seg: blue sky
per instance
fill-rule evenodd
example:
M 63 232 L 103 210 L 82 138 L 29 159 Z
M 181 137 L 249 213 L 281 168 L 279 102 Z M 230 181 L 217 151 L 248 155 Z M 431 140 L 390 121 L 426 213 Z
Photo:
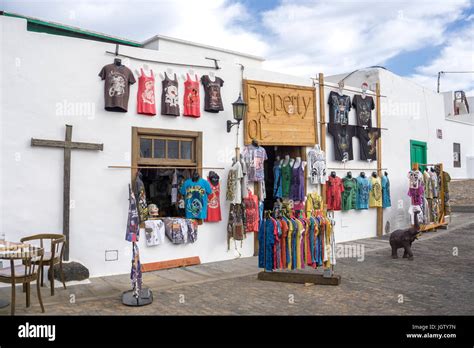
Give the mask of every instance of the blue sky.
M 438 71 L 465 70 L 474 70 L 473 41 L 474 6 L 472 0 L 394 0 L 390 1 L 360 0 L 347 1 L 343 0 L 259 0 L 104 0 L 100 1 L 86 0 L 37 0 L 27 1 L 12 0 L 1 4 L 3 10 L 41 18 L 140 41 L 157 34 L 171 36 L 262 56 L 266 58 L 265 68 L 303 76 L 314 76 L 320 71 L 327 75 L 342 73 L 373 65 L 382 65 L 395 73 L 409 78 L 432 89 L 436 89 L 436 75 Z M 450 89 L 474 90 L 474 74 L 443 77 L 443 87 Z

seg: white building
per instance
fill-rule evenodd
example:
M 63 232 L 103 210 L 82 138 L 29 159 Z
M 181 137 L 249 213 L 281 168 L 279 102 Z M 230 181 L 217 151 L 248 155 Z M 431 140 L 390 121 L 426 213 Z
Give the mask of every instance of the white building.
M 221 178 L 221 202 L 223 221 L 199 226 L 197 243 L 176 246 L 170 243 L 154 247 L 146 247 L 143 236 L 139 242 L 142 264 L 198 256 L 203 263 L 254 255 L 253 235 L 249 235 L 237 253 L 233 247 L 228 252 L 226 231 L 228 207 L 225 197 L 226 178 L 235 146 L 235 127 L 230 134 L 226 132 L 226 122 L 233 119 L 231 104 L 242 90 L 242 75 L 245 79 L 312 87 L 313 80 L 262 70 L 262 58 L 160 36 L 147 40 L 143 44 L 31 19 L 1 15 L 0 19 L 1 55 L 1 82 L 0 117 L 1 139 L 0 175 L 1 181 L 0 230 L 10 242 L 35 233 L 62 233 L 63 150 L 53 148 L 31 147 L 31 138 L 64 140 L 65 124 L 73 125 L 72 141 L 104 143 L 104 151 L 72 151 L 71 185 L 70 258 L 84 264 L 93 276 L 128 273 L 130 269 L 131 249 L 125 238 L 128 203 L 128 185 L 131 180 L 130 169 L 110 169 L 111 165 L 130 166 L 133 162 L 132 127 L 193 132 L 202 132 L 202 167 L 226 168 L 217 171 Z M 409 224 L 406 174 L 410 167 L 410 139 L 427 143 L 427 162 L 442 162 L 452 178 L 473 177 L 473 171 L 468 171 L 468 162 L 473 154 L 474 129 L 471 117 L 462 122 L 447 117 L 445 97 L 384 70 L 374 70 L 370 75 L 371 83 L 380 82 L 382 98 L 382 127 L 388 128 L 382 132 L 383 168 L 387 168 L 391 179 L 392 207 L 384 210 L 384 222 L 389 221 L 392 230 Z M 116 46 L 117 42 L 123 63 L 134 72 L 142 68 L 157 72 L 156 91 L 157 101 L 161 95 L 160 73 L 177 73 L 181 88 L 187 71 L 203 75 L 213 72 L 225 81 L 223 89 L 224 112 L 214 114 L 203 112 L 201 118 L 149 116 L 137 115 L 136 110 L 137 84 L 132 85 L 127 113 L 114 113 L 103 110 L 103 83 L 97 75 L 103 66 L 113 62 Z M 336 237 L 339 242 L 376 236 L 376 213 L 374 209 L 366 211 L 336 212 Z M 377 166 L 358 160 L 358 142 L 354 139 L 354 160 L 344 165 L 333 160 L 332 138 L 327 135 L 328 167 L 339 167 L 338 175 L 343 176 L 351 167 L 372 170 Z M 355 91 L 367 77 L 363 71 L 351 76 L 345 83 Z M 453 143 L 461 144 L 461 167 L 453 167 Z M 341 77 L 326 77 L 325 98 L 338 81 Z M 214 61 L 205 58 L 218 59 L 219 70 L 213 69 Z M 308 192 L 320 188 L 307 184 Z M 442 129 L 442 139 L 437 138 L 437 129 Z M 239 139 L 240 147 L 244 147 L 242 134 Z M 351 124 L 355 116 L 351 110 Z

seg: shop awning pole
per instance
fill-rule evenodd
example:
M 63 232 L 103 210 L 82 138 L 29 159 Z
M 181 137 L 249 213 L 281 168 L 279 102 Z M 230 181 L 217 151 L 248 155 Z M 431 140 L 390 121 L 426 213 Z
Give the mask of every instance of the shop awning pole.
M 323 73 L 319 73 L 318 79 L 319 87 L 319 111 L 320 121 L 319 119 L 320 125 L 320 149 L 326 153 L 326 134 L 325 119 L 326 121 L 325 112 L 325 107 L 324 84 L 324 77 Z M 320 192 L 323 202 L 326 203 L 326 185 L 322 183 L 321 188 L 321 192 Z
M 380 93 L 380 84 L 378 81 L 376 84 L 376 123 L 378 128 L 382 128 L 381 117 Z M 381 135 L 377 142 L 376 149 L 378 158 L 377 159 L 377 174 L 380 178 L 382 175 L 382 137 Z M 377 207 L 377 236 L 380 237 L 383 235 L 383 207 Z
M 206 169 L 221 170 L 225 170 L 225 168 L 223 167 L 210 167 L 190 166 L 108 166 L 108 168 L 115 169 Z

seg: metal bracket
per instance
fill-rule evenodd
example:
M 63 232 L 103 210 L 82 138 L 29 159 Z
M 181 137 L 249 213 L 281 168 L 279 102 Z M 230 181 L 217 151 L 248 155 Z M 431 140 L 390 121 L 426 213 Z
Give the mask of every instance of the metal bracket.
M 214 61 L 215 69 L 217 70 L 221 69 L 219 65 L 218 64 L 219 60 L 214 58 L 205 57 L 205 59 L 211 60 Z

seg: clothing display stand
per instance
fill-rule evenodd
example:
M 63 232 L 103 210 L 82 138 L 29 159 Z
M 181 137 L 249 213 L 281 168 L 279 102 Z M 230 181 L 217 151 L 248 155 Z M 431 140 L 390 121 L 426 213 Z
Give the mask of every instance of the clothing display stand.
M 333 270 L 331 265 L 331 268 L 324 268 L 323 274 L 317 273 L 312 273 L 301 270 L 275 271 L 267 271 L 264 267 L 264 270 L 258 273 L 258 280 L 292 283 L 306 284 L 307 283 L 311 284 L 326 285 L 339 285 L 341 281 L 341 276 L 333 274 Z M 263 230 L 264 234 L 263 241 L 266 241 L 266 227 L 264 223 Z M 266 247 L 264 246 L 264 261 L 267 257 L 266 252 Z M 265 212 L 268 218 L 269 211 Z M 266 265 L 266 262 L 263 263 Z
M 149 288 L 141 287 L 141 275 L 140 273 L 139 283 L 140 281 L 139 289 L 137 289 L 138 295 L 139 296 L 135 296 L 134 292 L 135 292 L 134 288 L 131 290 L 126 291 L 122 293 L 122 303 L 127 306 L 132 306 L 136 307 L 151 304 L 153 301 L 153 296 L 152 292 Z M 138 230 L 136 230 L 137 236 L 139 231 L 138 220 L 138 212 L 132 213 L 133 210 L 136 210 L 136 206 L 135 199 L 133 193 L 131 189 L 131 184 L 128 185 L 130 196 L 129 201 L 130 199 L 129 217 L 128 226 L 137 226 Z M 134 252 L 139 249 L 136 246 L 136 242 L 133 238 L 132 245 L 132 249 Z M 139 252 L 136 260 L 139 271 L 141 274 L 140 266 L 139 261 Z M 133 254 L 132 261 L 132 266 L 135 254 Z M 136 219 L 136 222 L 132 222 L 133 219 Z M 129 231 L 127 226 L 127 235 Z M 132 276 L 133 274 L 133 265 L 132 267 Z M 138 236 L 136 240 L 138 241 Z
M 438 220 L 434 222 L 427 224 L 420 224 L 420 232 L 425 232 L 431 230 L 436 230 L 437 228 L 444 229 L 448 229 L 448 223 L 445 218 L 446 218 L 445 211 L 445 201 L 444 178 L 444 172 L 442 163 L 435 164 L 417 164 L 420 166 L 437 166 L 441 169 L 439 174 L 440 178 L 439 196 L 440 202 L 440 212 Z

